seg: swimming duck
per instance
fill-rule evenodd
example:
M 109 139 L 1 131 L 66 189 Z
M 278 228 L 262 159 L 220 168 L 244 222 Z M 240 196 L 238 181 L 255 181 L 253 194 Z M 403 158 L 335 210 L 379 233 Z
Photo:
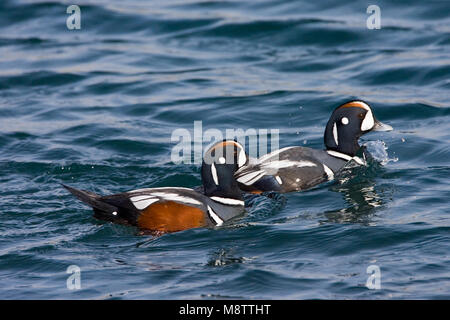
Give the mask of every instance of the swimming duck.
M 334 110 L 325 128 L 324 138 L 325 150 L 318 150 L 306 147 L 294 146 L 283 148 L 265 155 L 257 159 L 251 159 L 234 174 L 242 190 L 254 193 L 261 193 L 266 191 L 287 192 L 306 190 L 323 182 L 334 179 L 335 175 L 339 172 L 350 162 L 360 165 L 364 165 L 369 154 L 364 148 L 359 145 L 358 140 L 362 135 L 372 131 L 389 131 L 394 129 L 390 126 L 382 123 L 375 118 L 371 108 L 366 102 L 359 100 L 354 100 L 342 104 Z
M 111 195 L 103 196 L 84 190 L 79 190 L 66 185 L 62 185 L 81 201 L 93 208 L 95 218 L 116 223 L 132 225 L 144 230 L 148 230 L 162 233 L 179 231 L 192 228 L 220 226 L 225 222 L 243 213 L 244 209 L 244 203 L 242 193 L 233 175 L 242 166 L 247 162 L 247 157 L 241 144 L 231 140 L 226 140 L 217 143 L 207 150 L 203 159 L 201 173 L 204 192 L 200 193 L 192 189 L 179 187 L 167 187 L 139 189 Z

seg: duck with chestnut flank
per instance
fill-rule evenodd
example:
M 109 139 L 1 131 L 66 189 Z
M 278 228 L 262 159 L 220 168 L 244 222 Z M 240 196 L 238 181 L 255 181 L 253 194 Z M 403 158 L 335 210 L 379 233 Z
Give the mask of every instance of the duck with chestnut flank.
M 93 208 L 95 218 L 112 222 L 136 226 L 142 229 L 162 233 L 179 231 L 192 228 L 220 226 L 225 222 L 243 213 L 244 205 L 242 194 L 234 177 L 234 173 L 248 161 L 242 145 L 235 141 L 228 140 L 214 144 L 205 154 L 202 165 L 201 173 L 204 190 L 204 194 L 187 188 L 177 187 L 169 187 L 140 189 L 112 195 L 105 196 L 63 185 L 69 191 L 81 201 Z

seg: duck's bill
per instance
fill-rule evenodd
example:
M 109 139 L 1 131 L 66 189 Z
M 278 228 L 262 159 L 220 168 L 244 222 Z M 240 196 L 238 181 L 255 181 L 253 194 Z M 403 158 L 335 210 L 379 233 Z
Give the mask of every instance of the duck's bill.
M 375 120 L 375 124 L 372 130 L 375 131 L 392 131 L 393 129 L 393 127 L 389 125 L 383 123 L 377 120 Z

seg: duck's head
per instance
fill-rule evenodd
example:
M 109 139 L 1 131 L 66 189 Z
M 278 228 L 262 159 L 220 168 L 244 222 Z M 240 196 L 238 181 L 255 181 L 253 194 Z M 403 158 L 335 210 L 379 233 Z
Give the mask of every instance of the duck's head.
M 202 168 L 201 172 L 204 189 L 206 195 L 211 197 L 212 196 L 242 200 L 242 195 L 238 185 L 234 177 L 236 171 L 248 162 L 248 158 L 242 145 L 236 141 L 232 140 L 225 140 L 215 144 L 207 150 L 203 158 Z
M 370 106 L 367 103 L 360 100 L 354 100 L 345 103 L 337 107 L 332 114 L 326 126 L 324 137 L 324 142 L 327 150 L 332 150 L 354 157 L 360 148 L 358 140 L 362 135 L 371 131 L 389 131 L 394 129 L 390 126 L 382 123 L 374 117 L 373 113 Z

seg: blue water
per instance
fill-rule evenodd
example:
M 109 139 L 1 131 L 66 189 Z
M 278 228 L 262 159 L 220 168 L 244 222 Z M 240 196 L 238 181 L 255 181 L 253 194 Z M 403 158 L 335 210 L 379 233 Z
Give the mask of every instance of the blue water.
M 192 0 L 148 1 L 75 1 L 81 8 L 81 30 L 68 30 L 66 25 L 68 1 L 1 0 L 0 11 L 0 299 L 213 299 L 217 298 L 322 299 L 450 299 L 450 125 L 450 1 L 375 1 L 381 10 L 381 30 L 366 29 L 367 1 L 214 1 Z M 367 168 L 355 168 L 336 181 L 302 193 L 247 197 L 247 214 L 218 229 L 196 229 L 155 237 L 140 234 L 137 229 L 94 220 L 90 210 L 60 187 L 60 183 L 105 194 L 145 187 L 170 186 L 194 187 L 201 184 L 199 165 L 171 163 L 171 133 L 179 127 L 193 131 L 194 121 L 202 121 L 203 129 L 280 129 L 280 147 L 295 145 L 323 148 L 323 129 L 334 106 L 353 98 L 361 98 L 372 104 L 376 116 L 396 129 L 390 133 L 370 133 L 361 140 L 371 148 L 377 160 Z M 68 266 L 77 265 L 81 271 L 81 290 L 67 289 Z M 373 264 L 379 268 L 381 289 L 367 289 L 367 268 Z

